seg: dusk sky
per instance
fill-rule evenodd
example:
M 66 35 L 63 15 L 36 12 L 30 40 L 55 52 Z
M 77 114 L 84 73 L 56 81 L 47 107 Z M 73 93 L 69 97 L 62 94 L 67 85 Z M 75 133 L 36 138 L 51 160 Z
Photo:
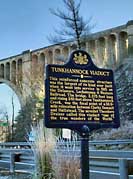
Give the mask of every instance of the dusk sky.
M 19 54 L 26 50 L 31 49 L 31 50 L 36 49 L 50 45 L 47 39 L 47 36 L 54 33 L 54 27 L 60 27 L 60 22 L 58 18 L 54 16 L 50 13 L 49 8 L 63 8 L 62 4 L 62 0 L 4 0 L 0 2 L 0 59 L 2 59 L 14 55 Z M 96 24 L 96 25 L 92 32 L 96 32 L 104 30 L 121 25 L 126 24 L 129 20 L 133 19 L 133 0 L 110 0 L 112 1 L 104 0 L 92 0 L 94 1 L 86 0 L 82 0 L 81 13 L 85 19 L 89 19 L 90 16 L 92 16 L 92 24 Z M 6 107 L 8 104 L 8 111 L 10 109 L 9 105 L 12 91 L 4 85 L 0 85 L 0 108 L 5 105 Z M 16 111 L 19 107 L 18 102 L 16 104 Z

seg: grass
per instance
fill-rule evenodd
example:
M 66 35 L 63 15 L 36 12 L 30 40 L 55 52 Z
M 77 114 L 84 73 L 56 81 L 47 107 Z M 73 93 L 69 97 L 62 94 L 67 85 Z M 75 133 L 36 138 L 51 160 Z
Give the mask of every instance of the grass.
M 35 141 L 32 146 L 33 151 L 35 156 L 35 161 L 36 167 L 35 173 L 32 179 L 80 179 L 80 160 L 75 152 L 76 148 L 76 140 L 72 142 L 69 139 L 68 141 L 64 143 L 64 141 L 56 138 L 53 132 L 53 130 L 45 128 L 42 121 L 36 127 L 32 129 L 34 131 L 35 135 Z M 62 143 L 64 145 L 65 143 L 65 150 L 66 151 L 62 150 L 62 145 L 58 146 L 58 142 Z
M 58 144 L 56 144 L 55 153 L 54 151 L 54 156 L 52 158 L 52 168 L 54 169 L 56 178 L 59 179 L 80 179 L 80 161 L 78 157 L 77 159 L 77 154 L 75 153 L 76 147 L 76 146 L 73 140 L 73 144 L 69 139 L 66 143 L 65 141 L 65 150 L 62 150 L 62 149 L 61 145 L 59 148 Z M 61 143 L 61 141 L 64 147 L 63 141 L 61 140 L 58 141 Z
M 36 127 L 32 129 L 34 131 L 35 135 L 35 141 L 32 147 L 34 153 L 35 159 L 36 169 L 34 177 L 34 179 L 49 179 L 50 176 L 52 179 L 53 174 L 52 165 L 52 161 L 51 157 L 55 146 L 55 138 L 52 130 L 44 127 L 43 121 L 41 121 Z

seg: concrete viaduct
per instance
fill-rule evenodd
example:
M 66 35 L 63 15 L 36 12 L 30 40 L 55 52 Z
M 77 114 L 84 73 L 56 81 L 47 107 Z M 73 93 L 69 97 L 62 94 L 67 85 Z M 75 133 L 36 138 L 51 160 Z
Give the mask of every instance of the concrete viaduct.
M 44 84 L 45 73 L 44 68 L 46 64 L 61 64 L 65 62 L 59 60 L 63 56 L 66 60 L 71 51 L 77 49 L 75 42 L 71 41 L 72 42 L 68 42 L 57 44 L 42 48 L 31 51 L 29 50 L 25 51 L 20 54 L 3 59 L 0 60 L 0 83 L 4 83 L 10 86 L 14 90 L 18 97 L 20 101 L 21 105 L 24 105 L 26 99 L 32 92 L 32 85 L 37 88 L 38 80 L 42 84 L 42 88 Z M 133 58 L 133 21 L 129 21 L 124 25 L 120 26 L 110 29 L 96 33 L 92 34 L 87 38 L 85 42 L 82 43 L 82 49 L 86 50 L 90 54 L 92 58 L 94 63 L 99 67 L 106 67 L 111 68 L 115 70 L 123 63 Z

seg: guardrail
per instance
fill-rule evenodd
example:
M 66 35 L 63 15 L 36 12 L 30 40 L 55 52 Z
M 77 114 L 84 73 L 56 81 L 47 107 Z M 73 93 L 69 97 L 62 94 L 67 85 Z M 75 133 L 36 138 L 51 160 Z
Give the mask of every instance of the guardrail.
M 105 177 L 102 178 L 107 178 L 109 179 L 109 177 L 112 179 L 113 177 L 115 178 L 126 179 L 133 178 L 133 151 L 119 151 L 114 150 L 112 151 L 108 151 L 102 150 L 104 151 L 98 150 L 93 150 L 95 151 L 90 151 L 90 168 L 93 172 L 92 173 L 96 175 L 96 173 L 100 173 L 98 174 Z M 100 178 L 99 176 L 98 178 Z
M 31 148 L 32 143 L 30 142 L 1 142 L 0 144 L 0 148 L 19 148 L 17 149 L 22 148 L 26 148 L 24 149 L 28 148 Z
M 91 150 L 89 151 L 90 159 L 90 171 L 91 179 L 96 178 L 101 179 L 105 178 L 112 179 L 119 179 L 117 178 L 124 179 L 133 179 L 133 151 L 115 150 Z M 5 168 L 3 169 L 8 169 L 11 173 L 16 172 L 22 172 L 33 173 L 35 169 L 34 155 L 31 149 L 29 148 L 31 147 L 30 143 L 13 143 L 15 144 L 9 143 L 3 143 L 5 144 L 0 144 L 0 169 Z M 116 145 L 119 143 L 120 144 L 130 144 L 129 140 L 127 141 L 117 141 L 119 142 L 113 141 L 99 141 L 93 141 L 94 146 L 95 145 L 101 145 L 102 143 L 105 145 L 112 145 L 112 143 Z M 75 153 L 78 158 L 80 158 L 80 147 L 79 149 L 80 142 L 79 144 L 77 143 L 78 148 L 77 146 L 74 150 L 70 151 L 69 149 L 69 154 L 70 152 L 72 157 Z M 57 149 L 61 150 L 62 154 L 63 153 L 64 157 L 68 157 L 68 154 L 66 148 L 65 150 L 65 145 L 60 144 Z M 22 144 L 24 145 L 19 145 Z
M 89 151 L 89 155 L 90 161 L 89 159 L 90 169 L 90 173 L 91 179 L 101 179 L 105 178 L 112 179 L 133 179 L 133 151 L 129 151 L 111 150 L 112 151 L 106 150 L 91 150 Z M 80 150 L 69 150 L 69 156 L 70 158 L 70 154 L 72 158 L 74 156 L 79 158 L 80 156 Z M 62 148 L 59 152 L 61 156 L 62 155 L 67 161 L 68 155 L 67 150 L 63 150 Z
M 103 140 L 93 141 L 89 141 L 89 145 L 91 146 L 100 145 L 125 145 L 133 144 L 133 140 L 131 139 L 126 139 L 124 140 Z M 32 142 L 6 142 L 4 143 L 0 143 L 0 148 L 31 148 Z M 70 141 L 71 145 L 80 146 L 80 143 L 82 142 L 78 141 L 72 141 L 70 139 L 68 143 L 68 141 L 66 142 L 64 140 L 60 140 L 58 143 L 59 146 L 63 146 L 64 145 L 65 147 L 67 142 L 67 145 Z
M 0 169 L 4 169 L 9 170 L 10 173 L 18 172 L 27 173 L 33 173 L 33 172 L 35 169 L 35 164 L 33 151 L 30 149 L 0 149 Z

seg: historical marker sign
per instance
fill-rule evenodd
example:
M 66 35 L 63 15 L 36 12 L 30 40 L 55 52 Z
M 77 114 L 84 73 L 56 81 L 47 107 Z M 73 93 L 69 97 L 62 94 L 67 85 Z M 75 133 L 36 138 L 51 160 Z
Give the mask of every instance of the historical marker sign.
M 90 56 L 86 52 L 81 50 L 77 50 L 72 53 L 69 60 L 67 64 L 63 65 L 47 65 L 46 70 L 46 74 L 45 89 L 46 93 L 45 104 L 45 123 L 46 127 L 55 128 L 68 128 L 80 131 L 83 125 L 87 125 L 91 129 L 103 128 L 112 127 L 119 127 L 119 116 L 115 85 L 114 83 L 113 72 L 112 70 L 103 69 L 99 68 L 94 65 Z

